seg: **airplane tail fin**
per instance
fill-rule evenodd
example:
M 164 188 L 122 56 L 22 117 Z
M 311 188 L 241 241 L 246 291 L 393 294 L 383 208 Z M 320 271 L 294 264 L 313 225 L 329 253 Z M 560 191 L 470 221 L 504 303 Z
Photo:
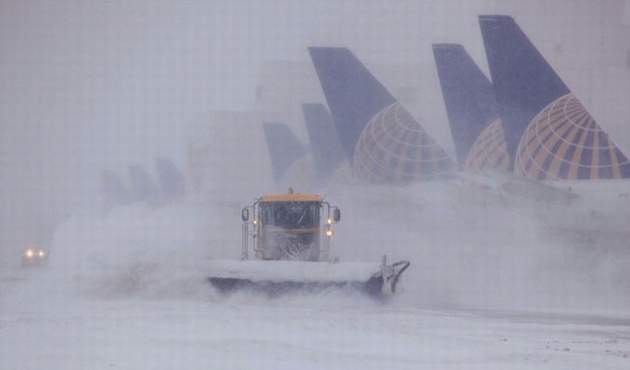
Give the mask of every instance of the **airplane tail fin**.
M 101 178 L 101 189 L 106 207 L 125 205 L 129 199 L 129 193 L 119 176 L 114 172 L 110 170 L 103 170 Z
M 272 174 L 274 181 L 278 182 L 283 178 L 287 171 L 294 162 L 305 155 L 306 149 L 287 125 L 283 123 L 277 123 L 263 123 L 263 128 L 271 160 L 272 170 Z
M 484 129 L 498 117 L 497 107 L 492 84 L 475 63 L 463 47 L 458 44 L 433 44 L 433 51 L 445 105 L 455 146 L 458 161 L 460 165 L 464 164 L 476 140 Z
M 511 17 L 501 15 L 479 16 L 480 24 L 501 118 L 505 129 L 505 138 L 510 155 L 514 158 L 514 171 L 520 175 L 537 179 L 583 179 L 630 178 L 630 162 L 625 154 L 615 145 L 564 83 Z
M 301 105 L 307 130 L 311 145 L 314 163 L 318 178 L 325 180 L 329 178 L 346 155 L 341 146 L 337 132 L 331 115 L 323 104 L 317 103 L 309 103 Z
M 512 17 L 503 15 L 481 15 L 479 20 L 489 66 L 502 119 L 504 123 L 506 140 L 508 151 L 514 158 L 521 136 L 531 120 L 549 104 L 555 100 L 569 93 L 568 88 L 516 23 Z
M 131 202 L 139 202 L 154 203 L 158 200 L 159 194 L 158 188 L 154 180 L 146 169 L 140 165 L 131 165 L 129 168 L 129 174 L 131 182 Z
M 172 200 L 180 197 L 184 195 L 186 190 L 185 179 L 183 174 L 171 159 L 162 157 L 155 158 L 155 166 L 159 182 L 163 197 L 167 200 Z
M 332 113 L 342 146 L 350 159 L 354 176 L 370 183 L 403 184 L 420 180 L 427 180 L 447 176 L 452 170 L 452 161 L 446 153 L 424 129 L 420 123 L 411 115 L 347 48 L 309 48 L 309 50 L 327 101 Z
M 356 143 L 363 130 L 369 121 L 384 108 L 396 102 L 395 98 L 389 92 L 354 55 L 348 48 L 322 47 L 310 47 L 309 51 L 329 107 L 333 116 L 341 144 L 348 158 L 353 158 Z

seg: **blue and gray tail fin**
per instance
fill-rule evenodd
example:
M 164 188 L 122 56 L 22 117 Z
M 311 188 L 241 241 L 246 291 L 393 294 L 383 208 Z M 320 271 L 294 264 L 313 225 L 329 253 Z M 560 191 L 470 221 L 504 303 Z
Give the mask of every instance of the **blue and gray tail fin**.
M 328 48 L 316 47 L 309 50 L 335 123 L 342 146 L 351 162 L 352 171 L 355 177 L 369 183 L 400 184 L 445 177 L 449 175 L 453 168 L 453 164 L 449 156 L 425 130 L 422 126 L 389 92 L 347 48 Z
M 263 123 L 263 128 L 271 160 L 272 171 L 272 175 L 275 182 L 279 182 L 284 176 L 293 163 L 305 155 L 306 149 L 287 125 L 283 123 L 277 123 Z
M 568 88 L 516 23 L 512 17 L 501 15 L 485 15 L 479 17 L 480 24 L 488 62 L 501 117 L 504 124 L 506 140 L 509 154 L 514 158 L 521 136 L 532 119 L 549 104 L 560 97 L 570 93 Z
M 315 170 L 318 178 L 324 181 L 332 175 L 338 166 L 344 159 L 346 155 L 342 147 L 331 115 L 323 104 L 317 103 L 308 103 L 302 105 L 302 109 L 306 127 L 310 142 Z
M 171 159 L 162 157 L 155 158 L 155 166 L 163 200 L 170 201 L 181 197 L 185 195 L 186 189 L 185 178 L 183 174 Z
M 374 116 L 386 107 L 397 101 L 390 93 L 347 48 L 321 47 L 310 47 L 309 51 L 329 107 L 333 116 L 341 144 L 348 158 L 353 159 L 354 149 L 360 135 L 367 124 Z
M 110 170 L 103 170 L 101 178 L 103 199 L 107 207 L 118 206 L 127 204 L 129 201 L 129 192 L 120 178 L 116 173 Z
M 459 164 L 463 166 L 475 142 L 483 130 L 498 117 L 497 107 L 492 84 L 460 44 L 433 44 L 433 51 L 447 114 Z
M 512 17 L 501 15 L 479 16 L 485 47 L 501 118 L 505 131 L 505 138 L 509 152 L 514 160 L 514 170 L 517 174 L 536 179 L 583 179 L 630 178 L 630 161 L 609 138 L 575 96 L 571 94 L 568 88 L 516 23 Z
M 131 184 L 131 201 L 135 202 L 156 203 L 159 198 L 159 190 L 154 180 L 146 169 L 140 165 L 131 165 L 129 168 L 129 176 Z

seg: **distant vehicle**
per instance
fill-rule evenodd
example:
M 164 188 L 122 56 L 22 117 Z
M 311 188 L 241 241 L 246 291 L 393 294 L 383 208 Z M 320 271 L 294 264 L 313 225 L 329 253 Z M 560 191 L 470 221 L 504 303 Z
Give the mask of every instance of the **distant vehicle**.
M 47 250 L 36 246 L 28 246 L 24 251 L 22 255 L 22 267 L 41 266 L 47 264 L 49 254 Z

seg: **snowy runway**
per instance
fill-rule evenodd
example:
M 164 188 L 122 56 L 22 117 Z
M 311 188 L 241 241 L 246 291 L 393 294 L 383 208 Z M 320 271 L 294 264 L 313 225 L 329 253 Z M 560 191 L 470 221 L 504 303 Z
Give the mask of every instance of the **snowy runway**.
M 544 315 L 469 311 L 430 311 L 402 306 L 395 301 L 385 305 L 360 297 L 342 297 L 337 292 L 329 295 L 292 297 L 271 300 L 243 295 L 218 301 L 214 298 L 187 300 L 76 299 L 60 301 L 22 301 L 20 305 L 6 304 L 0 315 L 0 368 L 9 369 L 350 369 L 590 369 L 626 369 L 630 360 L 630 319 L 558 315 Z

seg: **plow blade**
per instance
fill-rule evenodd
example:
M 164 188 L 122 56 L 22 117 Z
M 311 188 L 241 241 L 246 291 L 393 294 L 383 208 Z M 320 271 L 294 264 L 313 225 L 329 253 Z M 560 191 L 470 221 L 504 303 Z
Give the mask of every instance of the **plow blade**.
M 271 296 L 275 296 L 292 292 L 318 292 L 331 288 L 351 289 L 361 291 L 371 296 L 380 297 L 394 294 L 401 275 L 409 266 L 409 262 L 403 261 L 388 265 L 384 263 L 347 262 L 341 263 L 319 262 L 247 260 L 241 261 L 225 260 L 211 261 L 209 282 L 222 293 L 228 293 L 238 290 L 251 290 L 263 292 Z

